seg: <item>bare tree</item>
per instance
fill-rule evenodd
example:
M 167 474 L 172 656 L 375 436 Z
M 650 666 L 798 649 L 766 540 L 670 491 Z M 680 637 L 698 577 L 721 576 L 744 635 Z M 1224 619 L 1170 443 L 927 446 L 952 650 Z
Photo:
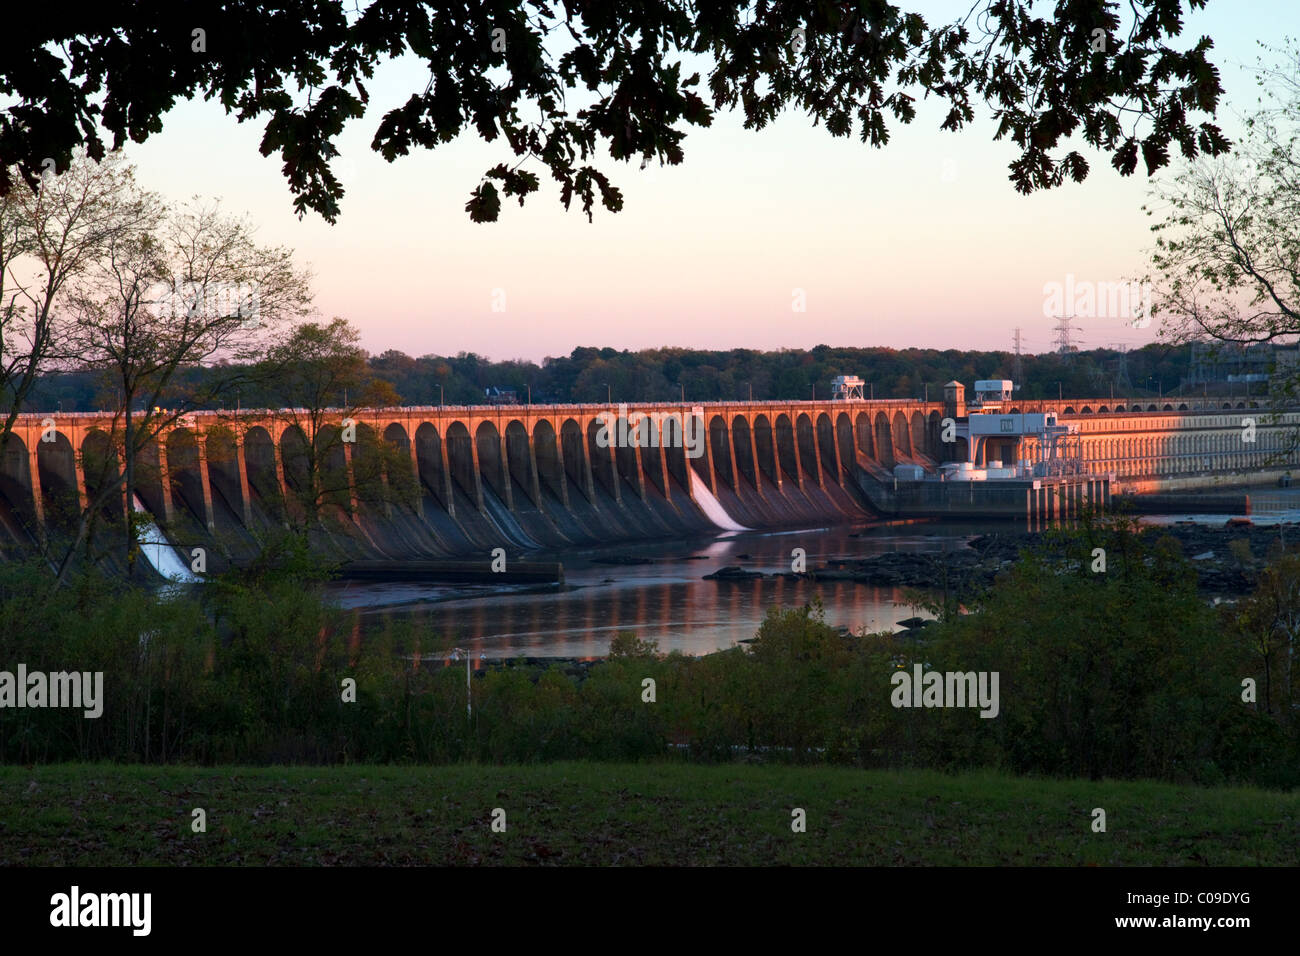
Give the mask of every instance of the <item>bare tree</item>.
M 0 198 L 0 406 L 5 410 L 0 425 L 0 456 L 4 452 L 13 428 L 38 377 L 65 355 L 67 325 L 60 301 L 69 282 L 85 274 L 116 240 L 141 227 L 147 215 L 148 196 L 135 187 L 133 169 L 118 153 L 110 153 L 99 163 L 80 156 L 62 175 L 45 174 L 34 191 L 22 187 Z
M 133 568 L 137 546 L 134 510 L 137 459 L 141 451 L 190 410 L 214 405 L 245 381 L 277 331 L 310 314 L 311 293 L 308 274 L 295 267 L 289 249 L 256 245 L 248 221 L 223 215 L 217 205 L 195 201 L 172 210 L 151 199 L 140 229 L 115 237 L 85 277 L 79 279 L 66 299 L 75 323 L 71 336 L 84 367 L 99 368 L 118 398 L 113 441 L 122 462 L 121 475 L 113 475 L 110 463 L 105 463 L 95 499 L 81 517 L 76 538 L 60 569 L 60 582 L 100 508 L 106 507 L 114 494 L 122 492 L 128 568 Z

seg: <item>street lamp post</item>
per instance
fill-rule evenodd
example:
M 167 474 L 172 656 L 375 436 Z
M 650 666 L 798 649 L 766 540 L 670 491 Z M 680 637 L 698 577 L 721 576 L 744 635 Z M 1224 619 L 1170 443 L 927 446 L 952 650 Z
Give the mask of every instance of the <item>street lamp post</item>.
M 468 652 L 460 648 L 453 648 L 452 661 L 458 661 L 462 653 L 465 657 L 466 664 L 467 694 L 467 721 L 472 720 L 472 695 L 471 672 L 471 658 Z
M 443 405 L 443 399 L 444 395 L 443 386 L 441 383 L 438 383 L 439 393 L 440 391 L 439 405 L 440 409 Z
M 607 404 L 612 405 L 612 391 L 609 383 L 605 383 L 607 388 Z

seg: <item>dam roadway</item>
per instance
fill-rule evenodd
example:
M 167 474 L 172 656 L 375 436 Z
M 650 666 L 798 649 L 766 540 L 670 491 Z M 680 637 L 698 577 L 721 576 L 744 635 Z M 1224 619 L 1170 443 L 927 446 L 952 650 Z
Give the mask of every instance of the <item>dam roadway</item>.
M 813 401 L 408 407 L 307 412 L 293 409 L 189 413 L 168 427 L 137 456 L 137 495 L 174 545 L 185 549 L 206 544 L 228 559 L 256 554 L 263 534 L 305 516 L 307 500 L 325 519 L 315 533 L 322 547 L 347 560 L 484 556 L 499 546 L 513 552 L 695 534 L 731 527 L 758 529 L 860 521 L 877 515 L 865 488 L 891 480 L 895 464 L 916 463 L 932 471 L 941 461 L 966 459 L 964 442 L 941 442 L 942 421 L 956 410 L 941 403 L 909 400 Z M 1298 460 L 1287 441 L 1300 423 L 1300 410 L 1271 411 L 1252 398 L 1148 400 L 1073 399 L 1009 403 L 1006 412 L 1055 411 L 1063 423 L 1077 426 L 1086 473 L 1110 478 L 1114 493 L 1168 491 L 1268 481 Z M 0 524 L 7 550 L 28 548 L 37 537 L 68 527 L 72 516 L 117 474 L 113 415 L 106 413 L 20 415 L 0 466 Z M 642 416 L 696 418 L 696 428 L 637 428 Z M 603 430 L 617 437 L 619 416 L 632 420 L 627 442 L 601 442 Z

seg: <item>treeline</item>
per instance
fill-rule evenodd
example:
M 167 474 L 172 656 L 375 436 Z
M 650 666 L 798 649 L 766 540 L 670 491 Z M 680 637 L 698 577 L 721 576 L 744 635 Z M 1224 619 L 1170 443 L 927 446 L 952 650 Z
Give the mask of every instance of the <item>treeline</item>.
M 1274 577 L 1239 606 L 1209 606 L 1197 592 L 1191 568 L 1171 538 L 1147 548 L 1129 526 L 1087 528 L 1009 568 L 970 614 L 947 613 L 918 639 L 887 635 L 845 636 L 824 622 L 818 606 L 771 611 L 753 644 L 697 658 L 667 654 L 627 633 L 613 641 L 610 658 L 579 679 L 560 669 L 492 668 L 475 675 L 470 718 L 464 665 L 445 666 L 449 642 L 399 621 L 380 634 L 358 636 L 346 615 L 321 600 L 311 574 L 283 568 L 220 578 L 188 596 L 169 598 L 88 575 L 47 598 L 36 568 L 0 568 L 0 661 L 32 671 L 104 671 L 103 715 L 93 721 L 72 710 L 0 709 L 0 762 L 99 760 L 204 763 L 317 763 L 686 759 L 704 761 L 759 759 L 883 768 L 996 768 L 1020 774 L 1252 784 L 1290 789 L 1300 783 L 1299 675 L 1291 668 L 1294 635 L 1278 627 L 1296 617 L 1300 556 L 1275 561 Z M 923 671 L 998 672 L 997 717 L 981 717 L 979 707 L 896 707 L 894 676 Z M 1107 570 L 1094 572 L 1097 547 L 1107 550 Z
M 914 349 L 816 347 L 810 350 L 759 351 L 743 349 L 712 351 L 672 348 L 639 350 L 576 348 L 567 357 L 547 358 L 540 364 L 522 360 L 494 361 L 472 353 L 414 358 L 394 349 L 367 358 L 371 375 L 390 384 L 403 405 L 483 404 L 486 388 L 513 389 L 522 403 L 591 403 L 616 401 L 695 401 L 829 398 L 832 378 L 841 375 L 858 375 L 876 398 L 941 398 L 943 384 L 954 379 L 971 388 L 977 379 L 1015 378 L 1016 357 L 1011 352 Z M 1149 345 L 1125 354 L 1102 348 L 1070 354 L 1022 355 L 1021 396 L 1027 399 L 1084 396 L 1176 394 L 1189 368 L 1190 346 Z M 115 400 L 90 373 L 72 372 L 42 376 L 27 405 L 42 410 L 86 411 L 116 408 Z M 237 395 L 228 392 L 223 400 L 247 407 L 272 407 L 278 404 L 272 390 L 250 383 Z M 205 372 L 189 368 L 184 377 L 191 392 Z M 342 406 L 356 400 L 341 393 L 330 400 Z

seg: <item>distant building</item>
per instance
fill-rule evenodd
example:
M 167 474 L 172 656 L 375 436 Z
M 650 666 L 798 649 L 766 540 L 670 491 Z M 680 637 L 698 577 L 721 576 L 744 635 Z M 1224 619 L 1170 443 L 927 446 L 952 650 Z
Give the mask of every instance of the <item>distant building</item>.
M 493 386 L 485 388 L 485 393 L 486 403 L 492 405 L 511 405 L 518 404 L 518 397 L 514 389 L 504 389 Z
M 1229 386 L 1240 384 L 1267 383 L 1275 376 L 1290 376 L 1296 372 L 1298 350 L 1296 345 L 1279 345 L 1272 343 L 1242 344 L 1233 343 L 1192 342 L 1188 374 L 1183 381 L 1186 386 L 1203 386 L 1223 383 Z

